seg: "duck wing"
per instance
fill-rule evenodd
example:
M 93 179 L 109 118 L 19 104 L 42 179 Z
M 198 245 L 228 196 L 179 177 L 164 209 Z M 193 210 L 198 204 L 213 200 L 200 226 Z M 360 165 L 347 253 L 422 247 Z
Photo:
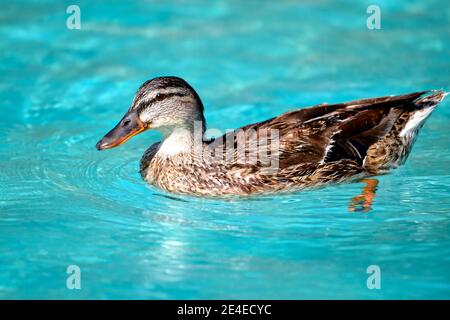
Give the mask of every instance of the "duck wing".
M 386 135 L 390 131 L 402 112 L 418 109 L 414 102 L 428 91 L 403 95 L 382 97 L 358 100 L 336 104 L 323 104 L 293 111 L 265 121 L 248 125 L 238 129 L 245 132 L 253 131 L 258 134 L 246 135 L 246 143 L 250 148 L 261 147 L 261 143 L 257 141 L 261 132 L 270 137 L 266 132 L 276 130 L 279 141 L 279 165 L 280 169 L 305 163 L 310 163 L 315 165 L 343 160 L 350 160 L 362 165 L 370 146 Z M 223 141 L 233 139 L 235 148 L 237 143 L 236 131 L 225 135 L 219 140 Z M 273 141 L 269 138 L 266 143 L 269 144 Z

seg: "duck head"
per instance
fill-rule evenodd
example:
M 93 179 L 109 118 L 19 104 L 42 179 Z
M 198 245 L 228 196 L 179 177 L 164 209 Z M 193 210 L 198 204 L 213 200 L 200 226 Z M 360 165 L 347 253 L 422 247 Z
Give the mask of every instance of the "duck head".
M 132 137 L 149 129 L 161 130 L 166 137 L 177 128 L 193 130 L 195 121 L 201 121 L 204 129 L 205 125 L 205 121 L 203 113 L 203 105 L 198 95 L 195 91 L 187 82 L 180 78 L 176 77 L 159 77 L 147 81 L 139 88 L 134 98 L 130 108 L 116 126 L 109 132 L 96 144 L 96 149 L 101 150 L 108 149 L 116 147 L 122 144 Z

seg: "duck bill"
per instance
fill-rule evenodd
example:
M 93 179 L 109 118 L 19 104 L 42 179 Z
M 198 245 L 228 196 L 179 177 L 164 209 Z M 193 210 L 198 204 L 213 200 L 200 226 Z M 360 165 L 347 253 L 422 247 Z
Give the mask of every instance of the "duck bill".
M 99 141 L 97 142 L 96 147 L 99 150 L 103 150 L 113 148 L 118 146 L 122 144 L 128 140 L 132 137 L 148 129 L 150 127 L 140 120 L 136 112 L 129 112 L 122 118 L 120 122 Z

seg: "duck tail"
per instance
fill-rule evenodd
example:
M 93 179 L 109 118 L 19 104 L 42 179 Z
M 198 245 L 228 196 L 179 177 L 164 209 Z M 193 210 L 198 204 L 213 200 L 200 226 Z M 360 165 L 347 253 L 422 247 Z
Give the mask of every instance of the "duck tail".
M 440 90 L 436 90 L 426 91 L 425 94 L 415 100 L 417 101 L 413 102 L 420 108 L 434 107 L 438 105 L 449 93 L 441 89 Z
M 449 93 L 442 90 L 435 90 L 426 92 L 420 97 L 416 99 L 412 105 L 413 109 L 409 113 L 408 118 L 401 130 L 399 134 L 400 137 L 415 136 L 420 128 L 422 127 L 426 119 L 430 116 L 432 112 L 435 108 L 445 97 Z
M 369 148 L 364 164 L 365 170 L 370 173 L 377 174 L 381 174 L 402 164 L 406 161 L 421 128 L 434 109 L 445 97 L 449 93 L 442 90 L 428 91 L 418 94 L 415 99 L 407 103 L 403 103 L 396 107 L 394 112 L 398 115 L 396 120 L 388 133 L 381 139 Z

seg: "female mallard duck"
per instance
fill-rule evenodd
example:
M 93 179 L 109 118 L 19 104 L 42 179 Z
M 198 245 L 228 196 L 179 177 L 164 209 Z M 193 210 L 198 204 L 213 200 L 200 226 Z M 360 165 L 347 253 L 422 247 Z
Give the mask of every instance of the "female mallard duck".
M 420 129 L 437 104 L 445 97 L 446 93 L 442 91 L 412 93 L 407 95 L 380 97 L 337 104 L 324 104 L 289 112 L 268 120 L 243 127 L 214 140 L 204 140 L 203 135 L 206 128 L 202 102 L 192 87 L 182 79 L 175 77 L 160 77 L 145 82 L 138 90 L 129 110 L 117 125 L 95 145 L 100 150 L 116 147 L 135 135 L 151 128 L 161 130 L 164 136 L 163 141 L 153 144 L 145 153 L 141 160 L 140 173 L 146 181 L 170 192 L 212 196 L 261 194 L 295 190 L 381 174 L 404 163 Z

